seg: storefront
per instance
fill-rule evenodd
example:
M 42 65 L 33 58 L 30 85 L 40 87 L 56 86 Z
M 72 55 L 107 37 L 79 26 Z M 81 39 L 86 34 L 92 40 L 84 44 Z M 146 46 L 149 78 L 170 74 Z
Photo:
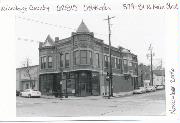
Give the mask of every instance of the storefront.
M 80 71 L 64 72 L 61 80 L 61 73 L 55 74 L 50 74 L 40 75 L 40 91 L 44 94 L 46 94 L 50 95 L 54 93 L 59 91 L 61 85 L 61 91 L 63 95 L 64 95 L 81 96 L 99 95 L 100 95 L 100 86 L 99 73 L 86 70 L 87 71 L 82 70 Z

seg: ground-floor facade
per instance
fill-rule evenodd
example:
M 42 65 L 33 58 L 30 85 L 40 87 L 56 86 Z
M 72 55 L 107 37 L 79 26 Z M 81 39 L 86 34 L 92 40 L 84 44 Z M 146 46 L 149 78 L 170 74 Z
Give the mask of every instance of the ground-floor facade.
M 23 90 L 27 89 L 32 88 L 35 90 L 38 90 L 39 89 L 38 84 L 38 80 L 21 80 L 19 85 L 19 89 L 17 90 Z
M 105 72 L 101 72 L 88 70 L 79 70 L 75 71 L 63 72 L 63 76 L 61 72 L 60 73 L 56 73 L 40 74 L 39 77 L 39 90 L 43 93 L 41 94 L 50 95 L 61 90 L 61 91 L 64 95 L 79 96 L 93 96 L 104 95 L 108 95 L 109 91 L 109 81 L 106 80 L 106 74 Z M 128 92 L 133 91 L 134 87 L 135 88 L 137 81 L 137 77 L 128 76 L 128 77 L 122 74 L 120 75 L 113 75 L 113 93 Z

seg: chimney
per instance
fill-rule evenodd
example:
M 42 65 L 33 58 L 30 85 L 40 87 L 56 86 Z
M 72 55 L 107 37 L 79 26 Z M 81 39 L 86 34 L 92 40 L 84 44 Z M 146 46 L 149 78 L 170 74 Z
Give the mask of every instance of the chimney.
M 55 42 L 59 41 L 59 37 L 55 37 Z

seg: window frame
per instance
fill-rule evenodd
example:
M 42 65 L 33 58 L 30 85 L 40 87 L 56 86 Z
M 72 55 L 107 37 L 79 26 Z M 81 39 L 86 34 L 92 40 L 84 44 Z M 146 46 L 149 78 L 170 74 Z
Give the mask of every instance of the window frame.
M 73 64 L 74 65 L 79 65 L 80 63 L 80 51 L 78 50 L 74 51 L 73 52 L 73 61 L 74 59 Z
M 46 69 L 46 67 L 47 57 L 45 56 L 41 56 L 41 69 Z
M 52 56 L 48 56 L 48 68 L 53 68 L 53 61 L 52 63 L 53 59 Z M 50 59 L 51 57 L 51 63 L 50 61 L 49 57 Z
M 87 51 L 89 50 L 80 50 L 80 64 L 82 65 L 86 65 L 87 63 Z M 82 52 L 85 51 L 85 57 L 82 57 Z M 83 63 L 82 58 L 84 60 L 85 58 L 85 63 Z
M 89 50 L 89 55 L 90 65 L 93 65 L 93 60 L 92 55 L 92 51 Z
M 104 67 L 107 68 L 109 67 L 109 63 L 108 60 L 109 62 L 108 57 L 107 55 L 104 55 Z
M 65 66 L 67 68 L 67 67 L 70 67 L 70 53 L 65 53 Z M 68 54 L 68 57 L 67 57 Z M 67 62 L 67 61 L 69 61 Z M 68 58 L 68 59 L 67 58 Z
M 63 62 L 64 64 L 63 60 L 64 62 L 63 56 L 64 58 L 64 54 L 60 54 L 59 59 L 60 57 L 59 61 L 60 59 L 59 64 L 60 62 L 60 67 L 63 67 L 64 66 Z
M 100 67 L 100 64 L 99 53 L 95 53 L 95 60 L 96 58 L 95 65 L 98 67 Z

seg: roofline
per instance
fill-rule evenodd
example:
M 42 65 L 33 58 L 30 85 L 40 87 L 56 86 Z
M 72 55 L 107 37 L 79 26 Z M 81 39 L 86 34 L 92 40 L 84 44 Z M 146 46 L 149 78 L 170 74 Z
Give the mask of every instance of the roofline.
M 27 67 L 19 67 L 17 69 L 16 67 L 16 71 L 18 69 L 22 69 Z M 40 65 L 31 65 L 33 66 L 28 66 L 31 67 L 35 67 Z

